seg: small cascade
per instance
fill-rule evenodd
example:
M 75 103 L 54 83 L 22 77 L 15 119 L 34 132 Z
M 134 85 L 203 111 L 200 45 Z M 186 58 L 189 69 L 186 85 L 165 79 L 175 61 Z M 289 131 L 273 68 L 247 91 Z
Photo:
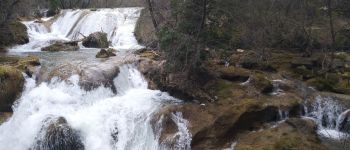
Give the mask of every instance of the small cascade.
M 41 48 L 50 45 L 54 41 L 60 41 L 79 40 L 88 35 L 94 32 L 102 31 L 108 34 L 108 39 L 111 43 L 111 47 L 119 49 L 137 49 L 141 47 L 134 36 L 134 32 L 136 24 L 141 12 L 142 8 L 117 8 L 113 9 L 102 9 L 92 10 L 86 9 L 66 10 L 62 10 L 58 17 L 46 19 L 46 18 L 40 19 L 44 22 L 32 21 L 22 22 L 27 26 L 30 42 L 27 44 L 14 47 L 9 51 L 14 52 L 39 51 Z
M 32 78 L 26 78 L 26 89 L 14 107 L 14 112 L 11 118 L 0 126 L 0 149 L 22 150 L 27 149 L 44 149 L 48 147 L 56 146 L 67 149 L 82 148 L 89 150 L 109 150 L 124 149 L 137 150 L 186 149 L 190 149 L 191 135 L 187 128 L 188 121 L 183 118 L 181 113 L 176 113 L 171 116 L 179 131 L 176 135 L 174 147 L 166 148 L 159 143 L 157 135 L 153 129 L 154 125 L 151 121 L 156 113 L 165 105 L 178 102 L 180 101 L 161 91 L 147 89 L 147 83 L 134 66 L 130 65 L 120 66 L 120 74 L 114 79 L 118 94 L 113 94 L 112 90 L 102 86 L 96 89 L 89 91 L 85 91 L 79 84 L 79 76 L 75 75 L 69 78 L 66 82 L 57 80 L 54 80 L 49 83 L 42 83 L 37 86 Z M 58 145 L 55 141 L 63 143 Z M 161 126 L 157 128 L 161 131 Z
M 325 137 L 336 139 L 340 139 L 344 137 L 350 137 L 345 133 L 341 132 L 339 126 L 344 120 L 344 115 L 350 110 L 346 110 L 340 106 L 336 100 L 330 97 L 326 97 L 318 96 L 317 95 L 315 103 L 311 105 L 312 106 L 304 110 L 308 111 L 306 112 L 306 116 L 314 119 L 319 128 L 319 134 Z

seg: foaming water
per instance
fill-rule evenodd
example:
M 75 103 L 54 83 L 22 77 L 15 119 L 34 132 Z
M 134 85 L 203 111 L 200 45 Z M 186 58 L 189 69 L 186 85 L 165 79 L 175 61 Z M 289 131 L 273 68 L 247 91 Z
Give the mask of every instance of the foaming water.
M 36 51 L 40 51 L 41 48 L 50 45 L 54 41 L 61 41 L 78 40 L 94 32 L 101 31 L 108 34 L 108 40 L 111 41 L 111 47 L 119 49 L 137 49 L 143 47 L 138 44 L 133 33 L 142 8 L 116 8 L 114 9 L 103 9 L 91 10 L 87 9 L 67 10 L 62 10 L 58 17 L 49 19 L 44 18 L 42 23 L 33 21 L 22 22 L 27 26 L 30 42 L 24 45 L 14 47 L 9 51 L 15 52 Z
M 147 150 L 165 149 L 159 143 L 151 122 L 153 115 L 167 103 L 178 102 L 180 101 L 161 91 L 147 89 L 147 83 L 136 69 L 130 65 L 126 65 L 121 67 L 119 75 L 115 80 L 115 85 L 118 91 L 117 96 L 108 88 L 102 87 L 89 91 L 83 90 L 79 85 L 79 76 L 75 75 L 71 77 L 65 82 L 54 78 L 50 83 L 43 83 L 37 86 L 32 78 L 27 78 L 25 91 L 14 107 L 14 114 L 9 120 L 0 126 L 0 149 L 23 150 L 37 147 L 37 139 L 45 133 L 41 131 L 47 124 L 47 118 L 63 117 L 69 126 L 78 133 L 86 150 L 106 150 L 123 149 L 138 150 L 142 149 Z M 176 147 L 170 149 L 190 149 L 191 136 L 187 128 L 187 120 L 183 119 L 181 112 L 172 115 L 172 118 L 180 132 L 177 134 Z
M 336 100 L 330 97 L 327 97 L 317 96 L 315 102 L 307 113 L 307 116 L 313 118 L 318 126 L 318 134 L 322 136 L 328 138 L 340 140 L 341 139 L 350 137 L 347 133 L 341 132 L 339 126 L 342 122 L 344 119 L 344 115 L 350 110 L 346 110 L 339 104 L 338 104 Z

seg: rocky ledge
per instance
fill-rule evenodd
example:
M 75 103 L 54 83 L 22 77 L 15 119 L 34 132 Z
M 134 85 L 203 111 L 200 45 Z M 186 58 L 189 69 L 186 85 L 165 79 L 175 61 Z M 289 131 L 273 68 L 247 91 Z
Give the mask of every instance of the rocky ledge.
M 325 77 L 317 74 L 317 63 L 313 63 L 314 67 L 307 69 L 308 63 L 302 62 L 311 59 L 292 53 L 279 53 L 271 51 L 272 56 L 270 62 L 260 64 L 256 62 L 257 53 L 249 51 L 235 51 L 228 60 L 223 61 L 215 57 L 204 63 L 201 69 L 194 72 L 187 79 L 183 73 L 167 73 L 165 69 L 165 61 L 153 50 L 144 50 L 139 53 L 140 59 L 138 65 L 139 69 L 145 76 L 149 82 L 150 88 L 163 90 L 168 92 L 173 96 L 186 100 L 184 104 L 168 106 L 155 115 L 155 120 L 163 117 L 163 132 L 160 136 L 160 142 L 167 145 L 173 144 L 170 139 L 174 137 L 178 131 L 172 118 L 173 114 L 181 112 L 184 118 L 188 120 L 188 129 L 192 136 L 191 145 L 193 149 L 222 149 L 230 147 L 234 142 L 238 142 L 236 148 L 241 149 L 326 149 L 317 136 L 314 123 L 301 117 L 305 113 L 303 106 L 306 99 L 314 100 L 316 96 L 323 94 L 313 89 L 320 89 L 308 80 Z M 330 87 L 322 90 L 341 93 L 340 94 L 332 93 L 328 95 L 341 97 L 343 92 L 333 89 L 348 88 L 342 84 L 346 79 L 343 75 L 347 66 L 343 64 L 333 68 L 332 74 L 338 78 L 337 82 L 331 84 Z M 336 58 L 349 63 L 345 56 Z M 286 119 L 288 113 L 288 118 L 297 118 L 287 120 L 282 123 L 277 122 Z M 305 74 L 300 74 L 300 68 L 304 68 Z M 350 99 L 341 101 L 350 105 Z M 301 60 L 297 62 L 291 61 L 297 58 Z M 324 86 L 328 84 L 316 82 Z M 317 58 L 320 56 L 311 56 Z

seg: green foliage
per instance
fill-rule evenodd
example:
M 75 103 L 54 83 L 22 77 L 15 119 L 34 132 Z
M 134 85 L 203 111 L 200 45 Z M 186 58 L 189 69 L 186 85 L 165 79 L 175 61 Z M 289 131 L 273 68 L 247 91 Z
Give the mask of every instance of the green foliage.
M 60 8 L 60 0 L 49 0 L 49 6 L 51 10 L 55 10 L 59 8 Z
M 174 20 L 170 21 L 166 26 L 161 27 L 158 36 L 161 49 L 164 53 L 167 60 L 167 67 L 168 71 L 173 72 L 184 71 L 182 72 L 188 71 L 199 66 L 203 58 L 201 54 L 204 48 L 203 35 L 203 17 L 204 11 L 202 6 L 205 0 L 199 0 L 177 1 L 173 0 L 171 3 L 171 15 Z
M 192 59 L 191 56 L 193 56 L 195 52 L 196 48 L 194 44 L 195 43 L 192 38 L 185 34 L 179 32 L 175 30 L 168 28 L 164 28 L 159 32 L 159 36 L 160 46 L 161 48 L 164 52 L 167 59 L 167 71 L 184 71 L 188 68 L 190 67 Z

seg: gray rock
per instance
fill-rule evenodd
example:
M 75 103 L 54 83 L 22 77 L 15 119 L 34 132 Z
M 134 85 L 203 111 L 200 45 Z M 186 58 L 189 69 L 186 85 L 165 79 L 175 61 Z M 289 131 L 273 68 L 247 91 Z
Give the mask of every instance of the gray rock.
M 37 142 L 35 144 L 31 149 L 32 150 L 83 150 L 85 149 L 81 139 L 78 132 L 70 127 L 67 122 L 65 118 L 61 117 L 57 117 L 59 118 L 52 119 L 48 119 L 49 121 L 43 123 L 48 123 L 48 125 L 44 127 L 41 131 L 41 132 L 37 138 Z
M 108 48 L 109 44 L 107 37 L 107 33 L 101 32 L 96 32 L 89 35 L 89 36 L 84 38 L 83 41 L 83 46 L 90 48 Z

